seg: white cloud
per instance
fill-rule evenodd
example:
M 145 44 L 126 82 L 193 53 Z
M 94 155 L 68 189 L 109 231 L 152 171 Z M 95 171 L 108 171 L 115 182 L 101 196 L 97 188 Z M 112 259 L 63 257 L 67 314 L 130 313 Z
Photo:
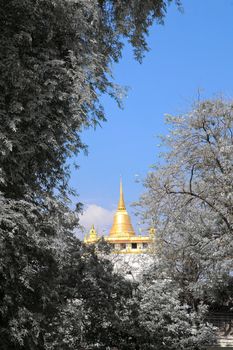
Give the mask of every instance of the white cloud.
M 113 217 L 115 212 L 114 210 L 112 211 L 104 208 L 95 204 L 88 204 L 86 208 L 83 213 L 84 214 L 80 216 L 80 223 L 85 229 L 88 233 L 93 223 L 99 235 L 107 235 L 113 222 Z

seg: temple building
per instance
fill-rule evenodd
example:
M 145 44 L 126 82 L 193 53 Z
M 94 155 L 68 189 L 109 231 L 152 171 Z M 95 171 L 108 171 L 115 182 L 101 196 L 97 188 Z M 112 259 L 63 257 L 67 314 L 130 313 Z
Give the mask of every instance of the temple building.
M 126 209 L 124 198 L 122 185 L 122 181 L 120 181 L 120 196 L 117 210 L 114 216 L 113 224 L 108 236 L 104 237 L 105 241 L 112 245 L 113 253 L 122 254 L 138 254 L 147 253 L 153 248 L 153 244 L 155 235 L 155 229 L 151 228 L 148 235 L 136 235 L 132 225 L 130 217 Z M 85 236 L 84 241 L 87 244 L 96 244 L 101 237 L 99 237 L 93 225 L 89 233 Z

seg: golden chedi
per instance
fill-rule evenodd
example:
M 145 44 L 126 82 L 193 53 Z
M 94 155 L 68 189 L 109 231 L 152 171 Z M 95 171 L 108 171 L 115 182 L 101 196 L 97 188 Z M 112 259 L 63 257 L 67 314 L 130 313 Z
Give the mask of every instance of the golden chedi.
M 94 227 L 94 226 L 93 224 L 89 232 L 89 235 L 86 235 L 84 239 L 84 241 L 85 243 L 94 244 L 101 238 L 99 237 L 98 237 L 97 233 Z
M 153 229 L 150 230 L 150 234 L 148 236 L 136 235 L 132 225 L 130 217 L 126 209 L 124 198 L 122 185 L 122 181 L 120 181 L 120 196 L 117 210 L 114 216 L 113 224 L 111 229 L 109 235 L 104 237 L 107 242 L 112 245 L 113 249 L 113 253 L 131 254 L 132 253 L 136 254 L 145 253 L 151 248 L 154 240 L 155 230 Z M 87 244 L 93 244 L 97 242 L 100 238 L 97 234 L 93 225 L 88 235 L 85 237 L 84 242 Z
M 122 184 L 122 180 L 120 183 L 120 196 L 118 206 L 118 208 L 114 216 L 114 221 L 112 227 L 110 231 L 109 238 L 123 238 L 135 236 L 135 233 L 131 223 L 131 221 L 125 206 L 123 193 Z

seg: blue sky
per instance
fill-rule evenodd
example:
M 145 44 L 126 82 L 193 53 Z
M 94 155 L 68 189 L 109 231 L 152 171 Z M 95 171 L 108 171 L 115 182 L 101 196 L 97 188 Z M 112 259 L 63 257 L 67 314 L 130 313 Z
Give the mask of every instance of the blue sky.
M 79 194 L 77 201 L 81 201 L 90 210 L 85 213 L 85 226 L 96 221 L 98 230 L 108 229 L 112 214 L 117 205 L 119 188 L 119 179 L 122 174 L 125 197 L 128 210 L 131 214 L 135 229 L 139 229 L 130 204 L 138 199 L 140 195 L 144 190 L 142 184 L 135 181 L 137 179 L 143 180 L 150 168 L 158 159 L 159 152 L 158 143 L 158 135 L 167 133 L 167 128 L 164 122 L 164 114 L 178 114 L 188 110 L 200 91 L 202 97 L 212 97 L 222 94 L 228 98 L 233 97 L 233 0 L 183 0 L 184 13 L 180 13 L 174 5 L 169 7 L 164 26 L 154 25 L 151 29 L 148 41 L 151 50 L 146 55 L 141 65 L 133 59 L 132 51 L 128 44 L 125 48 L 122 60 L 113 67 L 115 82 L 130 87 L 127 97 L 124 101 L 124 109 L 120 111 L 114 101 L 107 97 L 102 98 L 108 121 L 102 124 L 102 129 L 83 131 L 82 138 L 89 148 L 89 156 L 80 155 L 75 161 L 80 165 L 80 170 L 73 170 L 70 183 L 76 189 Z

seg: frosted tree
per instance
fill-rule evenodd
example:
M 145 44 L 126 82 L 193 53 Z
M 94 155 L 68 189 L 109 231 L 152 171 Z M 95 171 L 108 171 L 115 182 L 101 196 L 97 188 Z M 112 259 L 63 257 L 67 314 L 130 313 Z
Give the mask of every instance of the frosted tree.
M 0 228 L 0 281 L 0 324 L 1 328 L 0 347 L 5 350 L 12 349 L 21 349 L 25 350 L 38 349 L 56 350 L 61 348 L 69 350 L 80 349 L 93 349 L 97 347 L 102 349 L 119 344 L 127 346 L 130 342 L 128 333 L 131 313 L 134 303 L 130 302 L 133 291 L 131 283 L 114 273 L 112 264 L 107 259 L 97 256 L 94 247 L 86 247 L 73 235 L 72 230 L 77 220 L 74 214 L 55 202 L 49 203 L 50 209 L 46 211 L 24 200 L 17 200 L 1 199 Z
M 149 174 L 145 184 L 149 191 L 149 194 L 144 196 L 148 209 L 152 208 L 159 212 L 165 208 L 168 213 L 167 207 L 168 199 L 170 204 L 174 199 L 174 206 L 183 207 L 193 203 L 201 206 L 212 212 L 218 220 L 218 231 L 231 233 L 233 228 L 232 207 L 233 202 L 232 189 L 232 180 L 233 176 L 232 171 L 233 164 L 232 159 L 232 143 L 233 133 L 232 129 L 233 111 L 232 103 L 221 100 L 214 100 L 197 103 L 189 114 L 176 117 L 168 116 L 167 121 L 171 127 L 171 131 L 169 135 L 162 140 L 164 145 L 170 149 L 163 155 L 166 162 L 166 166 L 155 166 L 155 171 Z M 152 201 L 153 206 L 149 206 Z
M 67 196 L 72 190 L 68 187 L 69 169 L 66 159 L 86 148 L 80 138 L 83 128 L 94 126 L 106 119 L 100 100 L 101 94 L 108 94 L 121 104 L 122 90 L 114 83 L 111 73 L 111 65 L 120 59 L 125 40 L 131 43 L 137 60 L 141 61 L 144 53 L 147 49 L 146 38 L 150 27 L 155 21 L 162 24 L 169 1 L 156 0 L 152 1 L 64 0 L 10 0 L 1 2 L 0 24 L 2 29 L 0 35 L 0 197 L 1 204 L 0 223 L 0 324 L 1 331 L 0 349 L 40 349 L 62 347 L 68 349 L 81 348 L 81 342 L 85 342 L 90 347 L 95 337 L 104 348 L 123 339 L 127 342 L 127 337 L 121 325 L 119 314 L 124 310 L 124 300 L 130 296 L 131 287 L 112 273 L 110 264 L 97 258 L 96 254 L 82 246 L 72 232 L 78 224 L 77 213 L 70 211 Z M 77 332 L 74 338 L 73 326 Z M 103 311 L 103 304 L 108 306 Z M 95 315 L 93 322 L 90 315 Z
M 162 279 L 158 277 L 152 281 L 150 277 L 141 287 L 141 299 L 139 303 L 139 318 L 141 327 L 144 329 L 144 349 L 171 350 L 177 350 L 181 349 L 190 350 L 203 349 L 207 345 L 212 343 L 215 338 L 212 326 L 204 323 L 205 307 L 201 304 L 198 309 L 194 310 L 187 304 L 181 303 L 180 296 L 181 291 L 174 282 L 168 279 Z
M 150 27 L 154 22 L 163 23 L 167 8 L 171 0 L 136 1 L 88 0 L 12 0 L 1 2 L 0 25 L 2 29 L 0 36 L 0 121 L 0 189 L 10 196 L 22 196 L 30 189 L 34 191 L 52 191 L 55 186 L 63 194 L 67 189 L 69 170 L 66 160 L 68 156 L 76 155 L 85 148 L 80 135 L 83 128 L 97 125 L 106 118 L 100 100 L 101 94 L 108 94 L 120 104 L 123 91 L 114 81 L 111 74 L 111 65 L 120 59 L 125 40 L 130 42 L 135 53 L 135 58 L 140 61 L 147 48 L 146 37 Z
M 178 297 L 182 305 L 187 305 L 194 312 L 198 312 L 200 305 L 204 304 L 209 306 L 209 310 L 224 306 L 230 308 L 232 304 L 232 287 L 233 283 L 231 273 L 233 266 L 233 245 L 232 241 L 233 217 L 233 102 L 221 99 L 197 102 L 189 113 L 179 116 L 168 116 L 167 121 L 170 126 L 170 134 L 161 140 L 165 150 L 162 164 L 156 164 L 153 170 L 149 173 L 145 182 L 146 192 L 142 197 L 140 203 L 140 211 L 145 221 L 149 224 L 153 223 L 157 228 L 155 247 L 156 251 L 156 260 L 150 279 L 162 279 L 172 281 L 175 289 L 179 290 Z

